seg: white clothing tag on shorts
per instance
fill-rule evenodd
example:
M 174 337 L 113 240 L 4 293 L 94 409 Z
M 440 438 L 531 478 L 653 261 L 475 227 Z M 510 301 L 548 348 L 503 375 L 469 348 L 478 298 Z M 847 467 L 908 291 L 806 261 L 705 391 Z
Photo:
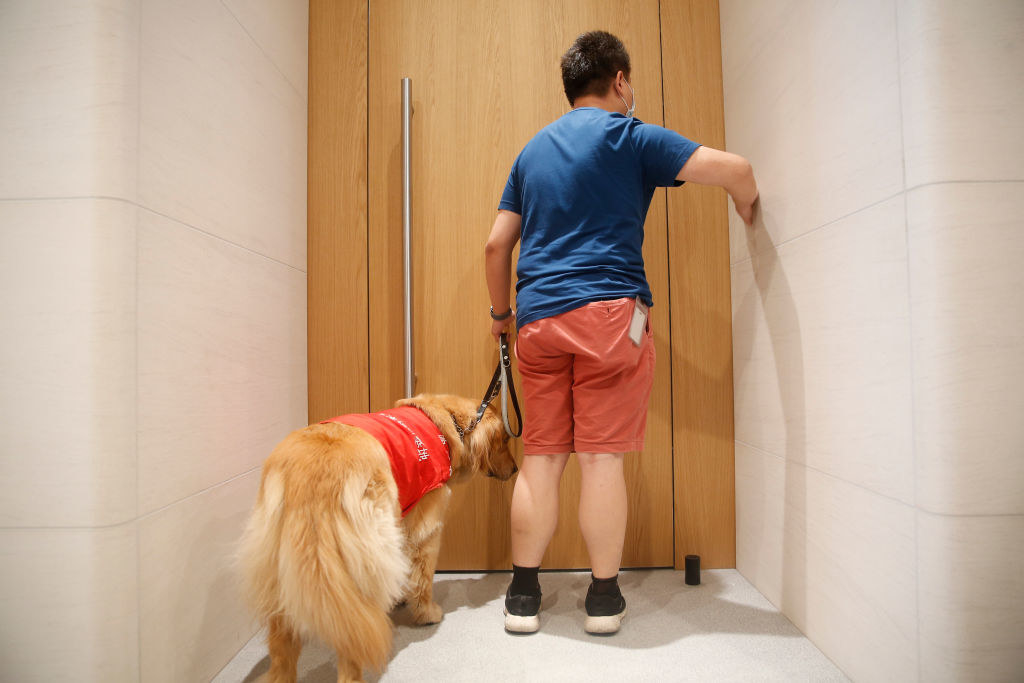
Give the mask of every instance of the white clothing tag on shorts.
M 640 346 L 645 329 L 648 316 L 649 309 L 638 296 L 635 301 L 635 306 L 629 329 L 629 336 L 634 345 Z

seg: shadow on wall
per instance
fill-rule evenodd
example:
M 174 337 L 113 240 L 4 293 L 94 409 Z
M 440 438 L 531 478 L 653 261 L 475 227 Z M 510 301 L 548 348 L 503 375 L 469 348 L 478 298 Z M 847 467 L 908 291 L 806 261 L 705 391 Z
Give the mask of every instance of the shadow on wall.
M 209 670 L 218 671 L 226 662 L 211 660 L 215 656 L 237 652 L 259 629 L 241 592 L 241 570 L 237 562 L 237 543 L 251 511 L 247 508 L 203 524 L 192 543 L 184 573 L 192 578 L 193 586 L 199 582 L 193 577 L 214 575 L 202 599 L 193 599 L 184 594 L 180 596 L 171 624 L 195 623 L 194 612 L 197 604 L 202 606 L 202 613 L 190 644 L 182 643 L 189 655 L 179 659 L 179 664 L 193 669 L 178 672 L 182 680 L 209 675 Z
M 785 435 L 783 456 L 784 462 L 782 537 L 782 552 L 780 558 L 781 595 L 779 607 L 799 628 L 806 628 L 807 561 L 806 417 L 804 363 L 804 352 L 797 308 L 777 250 L 771 239 L 768 226 L 774 224 L 771 212 L 759 199 L 754 226 L 745 229 L 757 294 L 749 290 L 733 315 L 739 326 L 752 332 L 742 338 L 734 338 L 734 370 L 737 381 L 748 370 L 756 372 L 757 368 L 749 368 L 759 321 L 755 316 L 762 315 L 771 345 Z M 769 509 L 778 502 L 765 501 L 764 508 Z M 768 497 L 775 492 L 768 490 L 763 494 Z M 767 549 L 764 554 L 771 557 L 774 553 Z M 762 415 L 752 419 L 767 419 Z

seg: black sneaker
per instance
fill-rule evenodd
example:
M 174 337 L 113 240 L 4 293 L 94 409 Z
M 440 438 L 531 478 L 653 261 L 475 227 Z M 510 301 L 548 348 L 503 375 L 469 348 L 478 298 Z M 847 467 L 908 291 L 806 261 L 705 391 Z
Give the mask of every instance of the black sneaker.
M 504 612 L 505 616 L 505 630 L 514 633 L 532 633 L 539 630 L 539 613 L 541 602 L 541 594 L 538 590 L 537 595 L 511 595 L 510 588 L 506 595 Z
M 594 593 L 592 584 L 585 601 L 587 615 L 584 626 L 586 632 L 593 634 L 612 634 L 617 632 L 626 613 L 626 602 L 617 587 L 613 593 L 599 594 Z

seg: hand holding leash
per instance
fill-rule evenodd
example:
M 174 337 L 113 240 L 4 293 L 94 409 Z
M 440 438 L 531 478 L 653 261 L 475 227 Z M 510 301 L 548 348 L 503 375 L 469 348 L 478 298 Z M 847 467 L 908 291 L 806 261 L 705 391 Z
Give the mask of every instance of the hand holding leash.
M 492 328 L 491 333 L 495 340 L 499 340 L 500 335 L 507 334 L 514 325 L 516 318 L 515 313 L 511 307 L 504 313 L 496 314 L 492 306 L 490 314 L 492 318 Z

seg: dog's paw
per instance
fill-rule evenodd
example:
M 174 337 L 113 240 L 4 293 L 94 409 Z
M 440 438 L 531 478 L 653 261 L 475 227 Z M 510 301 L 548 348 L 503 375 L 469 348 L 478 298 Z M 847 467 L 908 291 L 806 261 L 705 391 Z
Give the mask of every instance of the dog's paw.
M 419 625 L 426 625 L 439 623 L 443 617 L 443 611 L 440 605 L 432 601 L 429 605 L 421 605 L 417 606 L 412 610 L 414 622 Z

